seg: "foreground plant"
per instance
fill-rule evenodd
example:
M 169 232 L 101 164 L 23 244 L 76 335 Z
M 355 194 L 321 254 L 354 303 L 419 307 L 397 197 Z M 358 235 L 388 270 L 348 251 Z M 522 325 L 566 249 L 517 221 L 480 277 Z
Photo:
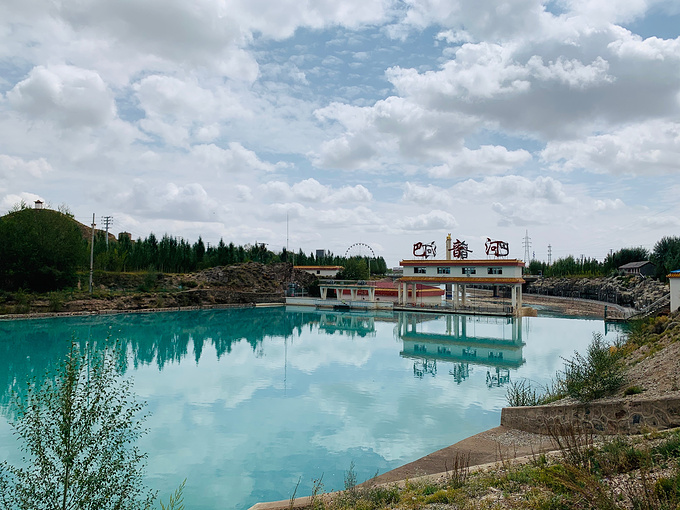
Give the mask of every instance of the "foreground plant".
M 156 494 L 145 487 L 142 479 L 146 455 L 135 446 L 135 442 L 146 431 L 141 427 L 145 417 L 141 415 L 145 404 L 136 401 L 129 380 L 123 380 L 116 368 L 113 353 L 108 351 L 98 355 L 82 353 L 76 343 L 72 343 L 69 354 L 56 373 L 48 376 L 42 385 L 30 384 L 24 401 L 17 400 L 17 421 L 12 424 L 18 437 L 23 441 L 24 465 L 20 467 L 9 465 L 6 461 L 0 464 L 0 508 L 9 510 L 128 509 L 150 508 Z

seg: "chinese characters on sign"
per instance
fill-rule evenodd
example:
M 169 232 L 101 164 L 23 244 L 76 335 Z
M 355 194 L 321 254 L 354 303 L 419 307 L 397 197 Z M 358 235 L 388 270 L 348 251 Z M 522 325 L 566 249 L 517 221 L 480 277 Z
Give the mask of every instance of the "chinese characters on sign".
M 416 257 L 423 257 L 427 259 L 429 256 L 436 257 L 436 245 L 434 241 L 429 244 L 425 244 L 421 242 L 418 242 L 413 245 L 413 255 Z
M 467 243 L 458 239 L 451 245 L 453 246 L 449 249 L 452 253 L 452 257 L 460 259 L 468 259 L 468 254 L 472 252 L 468 247 Z
M 496 257 L 506 257 L 509 253 L 508 243 L 506 242 L 495 240 L 497 241 L 492 241 L 488 237 L 485 244 L 485 248 L 487 256 L 492 255 Z

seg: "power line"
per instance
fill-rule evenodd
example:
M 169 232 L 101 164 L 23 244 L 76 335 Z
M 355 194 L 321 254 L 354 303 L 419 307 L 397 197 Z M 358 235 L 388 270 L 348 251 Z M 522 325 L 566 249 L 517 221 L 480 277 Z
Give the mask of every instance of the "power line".
M 109 227 L 113 224 L 113 217 L 111 216 L 103 216 L 102 219 L 103 224 L 104 224 L 106 235 L 105 240 L 106 238 L 106 246 L 108 252 L 109 241 L 109 237 L 108 235 L 109 231 Z
M 531 241 L 528 235 L 528 231 L 527 229 L 525 233 L 525 237 L 523 240 L 523 244 L 525 252 L 524 253 L 524 261 L 527 265 L 530 261 L 530 251 Z

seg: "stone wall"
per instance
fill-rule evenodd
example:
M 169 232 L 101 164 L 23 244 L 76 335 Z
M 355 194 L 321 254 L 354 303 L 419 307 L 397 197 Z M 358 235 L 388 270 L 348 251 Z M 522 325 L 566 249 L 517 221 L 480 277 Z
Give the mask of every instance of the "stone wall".
M 635 434 L 651 429 L 659 430 L 680 427 L 680 391 L 670 396 L 655 398 L 640 398 L 630 397 L 594 402 L 587 404 L 569 404 L 502 408 L 501 425 L 507 427 L 535 433 L 545 434 L 552 423 L 574 424 L 580 428 L 602 434 Z
M 541 278 L 525 286 L 522 292 L 544 295 L 595 300 L 608 302 L 627 307 L 642 309 L 656 301 L 669 292 L 668 285 L 653 279 L 633 275 L 593 278 Z

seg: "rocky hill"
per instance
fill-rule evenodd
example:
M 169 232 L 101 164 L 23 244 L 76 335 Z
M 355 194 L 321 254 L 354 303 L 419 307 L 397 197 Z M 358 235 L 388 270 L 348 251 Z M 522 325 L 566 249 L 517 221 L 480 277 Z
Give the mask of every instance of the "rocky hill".
M 620 276 L 593 278 L 575 278 L 571 277 L 557 278 L 540 278 L 535 282 L 527 284 L 525 292 L 542 295 L 585 299 L 608 302 L 637 309 L 642 309 L 669 293 L 668 285 L 654 279 L 631 275 L 626 276 Z
M 268 302 L 284 302 L 286 290 L 291 283 L 308 290 L 316 281 L 316 277 L 303 271 L 293 269 L 292 265 L 284 263 L 265 265 L 253 262 L 228 266 L 216 267 L 189 274 L 166 274 L 154 272 L 140 273 L 130 273 L 96 272 L 94 279 L 94 291 L 91 295 L 86 292 L 89 283 L 87 275 L 81 275 L 80 290 L 71 292 L 67 291 L 44 295 L 22 294 L 9 294 L 0 296 L 0 314 L 28 314 L 58 312 L 72 313 L 77 312 L 93 312 L 111 310 L 136 310 L 234 304 L 238 305 Z

